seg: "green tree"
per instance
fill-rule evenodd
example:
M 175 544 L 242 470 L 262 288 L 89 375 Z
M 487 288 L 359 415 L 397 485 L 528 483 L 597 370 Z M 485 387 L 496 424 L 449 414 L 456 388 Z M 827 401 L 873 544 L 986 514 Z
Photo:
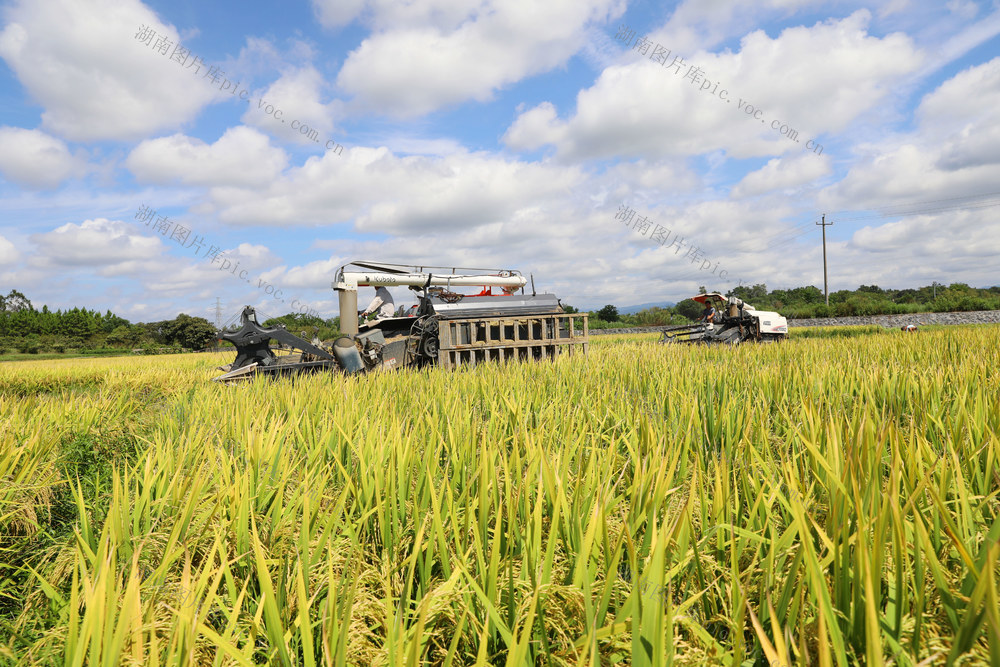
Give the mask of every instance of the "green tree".
M 59 332 L 65 335 L 70 335 L 87 338 L 101 331 L 97 318 L 97 313 L 76 307 L 62 314 L 59 328 Z
M 20 352 L 28 354 L 36 354 L 39 352 L 41 345 L 39 338 L 36 334 L 31 334 L 22 339 L 19 346 Z
M 265 328 L 273 328 L 280 325 L 285 327 L 288 331 L 295 335 L 309 340 L 315 335 L 321 340 L 333 340 L 340 336 L 338 317 L 325 320 L 317 316 L 301 313 L 290 313 L 285 315 L 269 319 L 260 324 Z
M 846 302 L 850 297 L 854 295 L 854 292 L 847 290 L 840 290 L 829 293 L 829 300 L 831 304 L 838 304 L 842 302 Z
M 684 299 L 684 300 L 675 305 L 675 311 L 679 314 L 690 320 L 696 320 L 700 318 L 704 307 L 697 302 L 691 299 Z
M 817 287 L 811 285 L 809 286 L 794 288 L 788 291 L 789 298 L 791 303 L 802 304 L 816 304 L 824 302 L 824 296 L 822 291 Z
M 132 348 L 137 346 L 146 332 L 140 327 L 132 325 L 122 325 L 117 327 L 107 335 L 106 339 L 108 344 L 114 347 L 119 347 Z
M 602 320 L 608 322 L 612 322 L 619 321 L 620 317 L 616 306 L 609 304 L 601 308 L 597 313 L 597 317 Z
M 173 320 L 164 322 L 162 329 L 167 343 L 175 343 L 185 348 L 196 350 L 204 348 L 215 340 L 216 328 L 204 318 L 194 317 L 181 313 Z
M 109 309 L 103 316 L 98 315 L 100 327 L 105 333 L 109 333 L 122 326 L 129 327 L 131 322 L 114 314 Z
M 31 334 L 37 334 L 39 330 L 39 313 L 31 309 L 10 310 L 9 319 L 9 323 L 10 333 L 15 336 L 22 337 Z M 8 298 L 8 307 L 10 302 Z
M 760 308 L 768 304 L 768 291 L 765 284 L 761 283 L 751 286 L 741 285 L 734 288 L 727 293 L 727 296 L 734 296 L 755 307 Z
M 168 343 L 165 328 L 169 321 L 157 321 L 159 322 L 139 323 L 137 326 L 141 327 L 145 332 L 155 343 L 162 344 Z
M 33 310 L 33 306 L 24 294 L 13 288 L 3 300 L 3 308 L 8 311 L 15 312 L 26 310 Z
M 641 326 L 660 326 L 672 323 L 672 312 L 669 308 L 651 307 L 651 308 L 637 312 L 632 317 L 636 325 Z
M 319 317 L 303 313 L 290 313 L 279 317 L 271 318 L 261 323 L 261 327 L 272 328 L 282 324 L 288 331 L 294 332 L 309 327 L 314 327 L 319 328 L 328 326 L 327 321 Z

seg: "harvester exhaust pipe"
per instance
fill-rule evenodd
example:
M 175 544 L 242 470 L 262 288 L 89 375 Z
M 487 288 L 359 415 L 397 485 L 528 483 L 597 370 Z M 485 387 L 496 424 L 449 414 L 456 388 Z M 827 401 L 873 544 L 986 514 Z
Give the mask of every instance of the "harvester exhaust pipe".
M 359 372 L 364 369 L 364 365 L 354 339 L 347 336 L 342 336 L 335 341 L 333 348 L 334 355 L 347 373 L 351 374 Z

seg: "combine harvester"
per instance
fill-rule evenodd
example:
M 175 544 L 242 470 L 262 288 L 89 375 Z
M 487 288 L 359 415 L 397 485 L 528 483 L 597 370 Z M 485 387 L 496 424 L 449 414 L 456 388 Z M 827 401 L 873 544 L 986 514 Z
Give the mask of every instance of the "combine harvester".
M 523 294 L 527 279 L 517 271 L 452 267 L 420 267 L 357 261 L 340 267 L 332 286 L 339 296 L 341 337 L 329 349 L 316 339 L 310 342 L 294 335 L 282 327 L 265 329 L 258 324 L 254 309 L 248 305 L 242 312 L 242 327 L 234 332 L 219 332 L 219 340 L 227 340 L 236 347 L 237 357 L 216 381 L 242 380 L 258 374 L 274 375 L 321 371 L 356 373 L 380 369 L 435 365 L 447 368 L 493 360 L 554 358 L 563 351 L 587 350 L 588 323 L 586 314 L 566 314 L 555 294 L 535 294 Z M 358 287 L 407 286 L 418 293 L 418 304 L 405 316 L 396 316 L 359 324 Z M 483 287 L 478 295 L 454 293 L 452 288 Z M 298 352 L 280 355 L 271 346 L 271 340 Z M 493 287 L 500 288 L 503 294 L 493 295 Z
M 720 343 L 735 345 L 745 341 L 764 342 L 774 342 L 786 339 L 788 335 L 787 319 L 775 312 L 767 311 L 759 311 L 735 297 L 725 297 L 717 292 L 690 297 L 695 301 L 704 305 L 712 305 L 715 309 L 714 322 L 664 327 L 660 343 Z

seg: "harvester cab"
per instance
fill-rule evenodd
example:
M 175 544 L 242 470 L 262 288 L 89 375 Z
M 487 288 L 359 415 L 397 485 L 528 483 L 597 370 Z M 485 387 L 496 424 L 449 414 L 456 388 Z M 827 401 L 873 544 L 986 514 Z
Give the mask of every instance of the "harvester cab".
M 712 322 L 701 322 L 694 324 L 663 327 L 661 343 L 720 343 L 735 345 L 745 341 L 764 342 L 773 342 L 783 340 L 787 337 L 787 319 L 773 311 L 759 311 L 736 297 L 726 297 L 718 293 L 707 293 L 691 297 L 692 301 L 714 308 L 715 314 Z
M 516 270 L 413 266 L 358 261 L 340 267 L 331 286 L 338 293 L 341 336 L 329 347 L 313 344 L 280 328 L 264 328 L 258 324 L 253 308 L 247 305 L 242 314 L 242 326 L 237 332 L 219 332 L 219 338 L 234 343 L 238 356 L 216 380 L 227 381 L 251 377 L 256 374 L 284 374 L 328 370 L 350 373 L 424 365 L 455 366 L 493 360 L 555 358 L 560 352 L 586 351 L 588 336 L 587 315 L 565 313 L 554 294 L 524 293 L 528 280 Z M 418 293 L 418 305 L 401 311 L 406 314 L 359 322 L 358 288 L 405 286 Z M 288 347 L 293 353 L 279 356 L 270 345 L 271 340 Z M 481 288 L 479 294 L 462 294 L 455 289 Z M 493 294 L 492 287 L 500 288 L 500 294 Z

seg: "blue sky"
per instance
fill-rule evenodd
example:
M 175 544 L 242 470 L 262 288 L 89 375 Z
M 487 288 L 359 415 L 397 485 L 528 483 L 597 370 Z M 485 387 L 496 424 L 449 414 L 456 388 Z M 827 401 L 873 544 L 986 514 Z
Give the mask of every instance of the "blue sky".
M 271 316 L 306 307 L 328 317 L 338 313 L 330 283 L 338 266 L 355 259 L 421 264 L 514 268 L 534 275 L 537 287 L 584 308 L 682 299 L 703 286 L 722 292 L 738 284 L 763 282 L 772 288 L 823 283 L 819 219 L 826 212 L 831 290 L 870 284 L 896 288 L 938 283 L 1000 284 L 1000 9 L 995 2 L 974 0 L 865 2 L 804 0 L 636 2 L 617 0 L 558 0 L 546 3 L 487 0 L 318 0 L 296 3 L 103 0 L 12 0 L 0 6 L 0 291 L 18 288 L 39 305 L 109 309 L 136 322 L 163 319 L 184 312 L 211 318 L 217 296 L 227 317 L 249 303 Z

